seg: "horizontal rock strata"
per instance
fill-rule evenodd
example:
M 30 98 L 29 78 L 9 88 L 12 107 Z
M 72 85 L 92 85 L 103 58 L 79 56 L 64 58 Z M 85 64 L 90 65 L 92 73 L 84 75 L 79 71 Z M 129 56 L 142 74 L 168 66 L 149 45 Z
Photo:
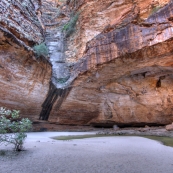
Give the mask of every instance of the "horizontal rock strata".
M 132 1 L 128 0 L 118 1 L 111 0 L 105 1 L 83 0 L 76 1 L 76 0 L 67 1 L 66 5 L 61 6 L 64 3 L 58 1 L 60 8 L 53 7 L 51 12 L 46 4 L 54 4 L 54 2 L 44 2 L 42 8 L 40 8 L 40 1 L 23 0 L 25 1 L 2 0 L 0 3 L 0 71 L 0 105 L 8 108 L 19 109 L 23 116 L 31 118 L 33 121 L 46 120 L 54 124 L 83 125 L 92 125 L 102 127 L 111 127 L 115 124 L 122 126 L 166 125 L 173 122 L 173 92 L 172 88 L 173 80 L 173 13 L 173 2 L 166 0 L 154 1 L 150 0 L 144 1 Z M 48 29 L 46 33 L 46 43 L 49 49 L 51 63 L 57 63 L 52 73 L 51 66 L 48 61 L 42 58 L 38 59 L 35 58 L 31 47 L 44 41 L 44 29 L 43 22 Z M 76 30 L 71 36 L 67 38 L 67 46 L 64 50 L 64 39 L 62 34 L 61 25 L 65 24 L 70 19 L 72 10 L 79 13 Z M 57 75 L 56 85 L 52 85 L 51 78 L 55 80 Z M 62 35 L 59 40 L 58 33 Z M 42 19 L 40 16 L 42 10 Z
M 1 0 L 0 3 L 0 105 L 9 109 L 15 109 L 20 110 L 23 117 L 27 117 L 34 121 L 38 119 L 41 111 L 41 106 L 43 102 L 47 95 L 49 88 L 49 84 L 51 76 L 51 66 L 48 61 L 42 58 L 36 59 L 31 46 L 39 43 L 43 41 L 43 30 L 38 20 L 36 12 L 39 5 L 39 1 L 23 0 L 25 1 L 17 0 Z
M 135 19 L 125 22 L 123 26 L 117 25 L 117 27 L 109 27 L 89 42 L 87 44 L 84 57 L 77 62 L 73 68 L 72 73 L 79 75 L 73 84 L 72 89 L 66 100 L 63 102 L 62 106 L 59 110 L 53 111 L 49 119 L 50 122 L 56 122 L 60 124 L 92 124 L 96 126 L 112 126 L 113 124 L 117 124 L 121 126 L 128 125 L 162 125 L 170 123 L 173 121 L 173 116 L 172 111 L 173 107 L 172 102 L 173 102 L 172 97 L 173 92 L 172 88 L 173 78 L 172 71 L 173 73 L 172 63 L 173 53 L 172 40 L 173 32 L 172 17 L 173 3 L 171 2 L 166 6 L 164 7 L 144 21 L 139 23 L 135 21 Z
M 24 1 L 18 0 L 1 0 L 0 5 L 0 27 L 2 28 L 6 28 L 6 30 L 17 37 L 18 38 L 20 38 L 20 40 L 29 43 L 27 44 L 31 44 L 36 43 L 34 42 L 41 43 L 43 40 L 43 31 L 41 27 L 41 25 L 39 21 L 36 12 L 38 4 L 39 6 L 39 1 L 37 0 L 33 1 L 29 0 L 22 0 Z

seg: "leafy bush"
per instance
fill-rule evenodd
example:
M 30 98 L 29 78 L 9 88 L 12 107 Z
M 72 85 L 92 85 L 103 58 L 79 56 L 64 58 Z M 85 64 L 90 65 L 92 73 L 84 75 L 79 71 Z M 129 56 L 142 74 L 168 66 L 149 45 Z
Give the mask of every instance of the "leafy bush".
M 75 27 L 79 16 L 79 13 L 78 13 L 74 15 L 67 24 L 64 25 L 62 30 L 65 32 L 66 37 L 68 37 L 75 31 Z
M 47 46 L 46 47 L 45 43 L 41 43 L 41 44 L 34 46 L 33 48 L 35 52 L 37 57 L 39 57 L 44 56 L 42 57 L 47 57 L 49 52 Z
M 14 145 L 14 149 L 17 151 L 21 151 L 23 148 L 23 143 L 27 136 L 26 133 L 27 131 L 31 130 L 32 125 L 31 121 L 27 118 L 20 118 L 19 113 L 20 112 L 16 110 L 10 111 L 12 110 L 7 110 L 1 107 L 0 110 L 0 144 L 4 144 L 6 145 L 10 144 Z
M 155 13 L 162 8 L 160 7 L 162 6 L 158 6 L 154 7 L 151 11 L 150 15 L 151 15 Z
M 69 78 L 69 76 L 68 76 L 64 78 L 55 78 L 56 82 L 62 84 L 66 82 Z

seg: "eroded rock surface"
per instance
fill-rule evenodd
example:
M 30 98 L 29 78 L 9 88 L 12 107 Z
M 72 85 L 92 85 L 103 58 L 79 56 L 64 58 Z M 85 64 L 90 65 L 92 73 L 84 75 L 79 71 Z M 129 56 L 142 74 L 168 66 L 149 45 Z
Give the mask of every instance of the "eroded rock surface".
M 18 0 L 1 0 L 0 3 L 0 106 L 6 107 L 10 109 L 16 109 L 21 111 L 21 115 L 27 117 L 31 118 L 33 120 L 37 120 L 41 111 L 41 106 L 43 102 L 46 97 L 49 87 L 49 83 L 51 76 L 51 66 L 46 59 L 36 59 L 32 50 L 32 46 L 41 42 L 44 40 L 43 35 L 43 30 L 37 16 L 36 12 L 39 6 L 39 2 L 34 0 L 35 1 L 25 0 L 24 1 Z
M 8 12 L 1 15 L 0 22 L 0 28 L 2 37 L 0 44 L 0 73 L 1 77 L 0 82 L 1 105 L 21 110 L 23 115 L 36 120 L 40 119 L 47 120 L 51 123 L 59 124 L 80 125 L 92 125 L 104 127 L 110 127 L 116 124 L 120 126 L 161 125 L 169 124 L 173 122 L 173 100 L 172 96 L 173 72 L 172 64 L 173 54 L 172 40 L 173 36 L 173 2 L 166 0 L 155 1 L 149 0 L 145 1 L 141 0 L 134 1 L 128 0 L 122 0 L 118 1 L 110 0 L 104 1 L 96 0 L 72 0 L 65 3 L 58 1 L 44 0 L 41 8 L 41 1 L 33 1 L 27 8 L 23 3 L 27 3 L 30 1 L 10 1 L 8 8 L 2 0 L 0 4 Z M 31 46 L 44 40 L 44 30 L 45 32 L 45 40 L 49 50 L 53 73 L 51 73 L 51 67 L 48 61 L 38 60 L 34 59 Z M 68 39 L 63 38 L 62 28 L 71 17 L 71 12 L 79 13 L 79 16 L 75 32 Z M 11 14 L 15 16 L 9 19 L 4 16 Z M 53 4 L 52 11 L 49 10 L 49 4 Z M 17 16 L 20 13 L 22 24 Z M 49 84 L 50 78 L 53 81 Z M 66 40 L 66 50 L 64 46 Z M 15 8 L 12 12 L 11 8 Z M 26 22 L 28 27 L 25 27 Z
M 79 18 L 75 34 L 70 37 L 68 44 L 69 50 L 66 51 L 66 54 L 70 61 L 74 61 L 74 62 L 82 57 L 86 49 L 86 44 L 99 34 L 103 32 L 103 30 L 108 31 L 117 28 L 121 28 L 129 23 L 134 22 L 139 23 L 145 20 L 152 14 L 156 12 L 161 8 L 167 4 L 169 0 L 142 0 L 134 0 L 136 1 L 128 0 L 99 0 L 71 0 L 69 5 L 72 10 L 80 12 Z M 126 32 L 124 37 L 128 37 Z
M 172 21 L 172 14 L 173 4 L 171 1 L 170 3 L 151 15 L 150 15 L 148 19 L 140 21 L 137 13 L 130 13 L 132 14 L 131 18 L 127 18 L 128 16 L 120 23 L 116 25 L 110 25 L 100 34 L 87 43 L 83 58 L 76 62 L 71 73 L 76 73 L 79 75 L 73 84 L 72 90 L 60 109 L 52 112 L 49 121 L 64 124 L 92 124 L 98 126 L 112 126 L 113 124 L 124 125 L 143 125 L 147 124 L 154 125 L 167 124 L 173 121 L 172 106 L 172 96 L 173 92 L 172 87 L 173 78 L 172 73 L 173 70 L 172 65 L 172 50 L 173 52 L 172 43 L 173 30 Z
M 26 0 L 1 0 L 0 5 L 0 28 L 6 30 L 11 33 L 22 41 L 24 41 L 31 44 L 35 42 L 40 43 L 43 41 L 43 32 L 41 26 L 41 25 L 36 14 L 39 4 L 39 0 L 34 1 Z

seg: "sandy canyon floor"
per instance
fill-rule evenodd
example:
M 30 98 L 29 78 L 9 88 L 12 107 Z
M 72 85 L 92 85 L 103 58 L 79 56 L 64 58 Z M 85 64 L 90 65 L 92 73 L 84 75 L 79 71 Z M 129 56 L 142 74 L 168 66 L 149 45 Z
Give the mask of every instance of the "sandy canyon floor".
M 25 151 L 19 152 L 18 154 L 14 154 L 10 146 L 6 147 L 1 146 L 0 145 L 1 149 L 6 149 L 10 150 L 4 156 L 0 156 L 0 172 L 3 173 L 173 173 L 173 148 L 165 146 L 160 143 L 159 142 L 141 137 L 105 137 L 93 138 L 70 140 L 63 140 L 65 141 L 56 140 L 49 138 L 56 136 L 72 135 L 95 134 L 95 132 L 38 132 L 36 133 L 28 133 L 28 137 L 25 143 Z

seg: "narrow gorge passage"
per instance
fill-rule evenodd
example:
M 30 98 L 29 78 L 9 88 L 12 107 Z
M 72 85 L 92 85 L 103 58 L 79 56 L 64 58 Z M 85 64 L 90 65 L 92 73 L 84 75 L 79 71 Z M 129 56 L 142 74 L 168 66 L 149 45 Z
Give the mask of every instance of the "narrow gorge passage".
M 39 119 L 42 120 L 47 120 L 49 119 L 49 115 L 55 102 L 57 102 L 56 105 L 56 111 L 60 108 L 63 101 L 68 94 L 70 90 L 70 86 L 71 82 L 68 81 L 70 77 L 70 73 L 68 65 L 66 61 L 64 53 L 65 49 L 65 40 L 63 31 L 63 27 L 61 23 L 56 21 L 60 15 L 59 9 L 55 7 L 57 4 L 52 2 L 44 1 L 43 0 L 42 12 L 43 23 L 46 27 L 45 32 L 45 43 L 48 49 L 49 55 L 49 59 L 52 66 L 52 75 L 50 83 L 49 91 L 46 99 L 42 105 L 42 111 L 41 111 Z

